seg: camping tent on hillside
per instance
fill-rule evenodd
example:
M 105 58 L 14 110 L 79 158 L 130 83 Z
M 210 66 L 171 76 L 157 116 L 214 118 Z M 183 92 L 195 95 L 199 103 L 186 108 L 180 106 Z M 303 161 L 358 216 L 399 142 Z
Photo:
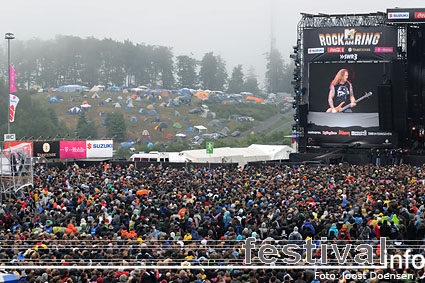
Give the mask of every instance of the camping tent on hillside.
M 49 103 L 56 104 L 54 103 L 58 103 L 58 99 L 56 97 L 52 97 L 49 99 Z
M 67 112 L 69 114 L 79 114 L 81 111 L 82 110 L 78 107 L 74 107 L 70 108 Z
M 114 102 L 113 107 L 118 108 L 122 107 L 121 106 L 119 103 L 115 103 Z
M 94 86 L 88 91 L 91 92 L 100 92 L 104 90 L 104 86 L 100 85 L 96 85 L 98 86 Z
M 91 98 L 96 99 L 100 98 L 100 97 L 96 91 L 91 97 Z
M 112 102 L 112 99 L 111 98 L 108 98 L 104 101 L 108 103 Z
M 137 122 L 137 118 L 135 116 L 131 116 L 130 118 L 130 122 L 135 123 Z
M 143 108 L 142 107 L 139 111 L 140 114 L 147 114 L 146 110 Z
M 84 87 L 79 85 L 63 85 L 58 88 L 58 92 L 63 92 L 67 93 L 72 92 L 80 92 L 84 91 Z

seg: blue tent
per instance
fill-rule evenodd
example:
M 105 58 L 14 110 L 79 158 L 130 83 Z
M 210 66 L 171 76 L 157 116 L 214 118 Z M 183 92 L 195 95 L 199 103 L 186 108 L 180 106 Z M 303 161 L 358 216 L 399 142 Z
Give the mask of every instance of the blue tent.
M 150 110 L 148 112 L 149 115 L 153 115 L 158 114 L 156 110 L 154 109 Z
M 160 122 L 161 121 L 161 117 L 159 116 L 157 116 L 153 119 L 157 122 Z
M 148 148 L 152 148 L 154 146 L 152 142 L 150 142 L 147 144 Z
M 182 121 L 189 121 L 189 118 L 188 117 L 184 117 L 183 119 L 182 117 Z
M 130 122 L 135 123 L 137 123 L 137 118 L 135 116 L 131 116 L 133 117 L 130 117 Z
M 55 97 L 53 97 L 49 99 L 49 103 L 57 103 L 58 101 L 59 100 Z
M 170 119 L 170 118 L 166 120 L 168 121 L 165 121 L 169 124 L 172 124 L 174 122 Z
M 105 125 L 106 121 L 105 123 L 105 120 L 102 120 L 101 123 L 101 125 Z
M 102 101 L 97 104 L 99 105 L 97 106 L 102 107 L 106 105 L 106 103 Z
M 175 107 L 174 103 L 173 102 L 169 102 L 167 105 L 167 107 Z
M 126 110 L 128 111 L 132 109 L 131 107 L 126 106 L 125 109 Z
M 189 132 L 193 132 L 193 128 L 189 126 L 189 128 L 188 126 L 186 131 Z
M 188 88 L 184 88 L 180 90 L 180 93 L 183 94 L 189 94 L 190 96 L 191 92 Z
M 139 111 L 140 114 L 147 114 L 146 110 L 143 108 L 142 107 Z
M 141 108 L 144 107 L 140 104 L 139 103 L 137 107 L 139 108 Z
M 59 100 L 65 98 L 61 95 L 60 95 L 57 97 Z

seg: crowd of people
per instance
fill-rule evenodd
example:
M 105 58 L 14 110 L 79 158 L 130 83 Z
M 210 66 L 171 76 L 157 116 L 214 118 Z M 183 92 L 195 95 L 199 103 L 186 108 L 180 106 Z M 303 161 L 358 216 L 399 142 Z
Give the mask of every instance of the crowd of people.
M 233 265 L 242 266 L 246 263 L 245 252 L 242 248 L 245 238 L 254 237 L 258 244 L 269 243 L 281 246 L 288 242 L 301 244 L 307 239 L 312 239 L 317 245 L 325 238 L 332 243 L 368 243 L 379 249 L 379 238 L 386 237 L 390 244 L 389 253 L 404 254 L 406 245 L 412 245 L 414 253 L 425 253 L 425 221 L 425 168 L 404 165 L 378 166 L 373 164 L 362 166 L 351 165 L 311 166 L 267 166 L 240 168 L 169 168 L 156 166 L 137 168 L 132 164 L 122 167 L 104 163 L 84 168 L 73 165 L 63 170 L 39 166 L 34 173 L 34 188 L 21 190 L 17 195 L 3 197 L 0 210 L 0 265 L 16 266 L 15 272 L 23 282 L 194 282 L 198 283 L 219 282 L 324 282 L 328 280 L 317 278 L 313 269 L 278 269 L 284 254 L 279 251 L 275 269 L 228 268 Z M 384 271 L 394 274 L 413 273 L 415 282 L 425 282 L 424 269 L 418 270 L 410 267 Z M 358 271 L 344 269 L 343 264 L 340 269 L 331 271 L 339 279 L 343 273 Z M 18 266 L 46 266 L 46 268 L 23 269 Z M 313 258 L 320 259 L 320 249 L 315 249 Z M 372 278 L 352 282 L 378 282 Z M 306 251 L 299 248 L 298 253 L 305 259 Z M 258 258 L 254 256 L 253 263 L 259 265 Z M 348 257 L 352 259 L 356 252 L 352 251 Z M 329 254 L 330 261 L 336 256 Z M 68 267 L 62 269 L 50 266 Z

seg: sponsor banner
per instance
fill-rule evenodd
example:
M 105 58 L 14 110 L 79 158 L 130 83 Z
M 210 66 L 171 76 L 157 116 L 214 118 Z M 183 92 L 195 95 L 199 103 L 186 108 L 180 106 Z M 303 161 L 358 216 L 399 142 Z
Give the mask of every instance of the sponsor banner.
M 33 142 L 31 141 L 15 141 L 13 142 L 5 142 L 4 145 L 4 149 L 8 149 L 9 148 L 9 144 L 13 151 L 23 151 L 26 156 L 31 156 L 32 158 L 33 152 Z
M 409 12 L 395 12 L 397 13 L 392 12 L 390 14 L 389 12 L 387 16 L 388 18 L 389 19 L 409 19 Z
M 425 12 L 415 12 L 414 17 L 416 19 L 421 19 L 425 20 Z
M 86 158 L 86 141 L 60 141 L 60 158 L 63 159 L 69 158 L 78 159 L 82 159 Z
M 387 53 L 391 53 L 395 51 L 394 50 L 393 47 L 375 47 L 375 52 Z
M 324 53 L 324 48 L 308 48 L 308 54 L 320 54 Z
M 334 27 L 306 29 L 304 31 L 303 38 L 305 58 L 306 62 L 318 62 L 329 61 L 333 62 L 342 61 L 372 60 L 379 61 L 389 61 L 396 58 L 396 52 L 390 52 L 388 48 L 385 52 L 375 52 L 375 48 L 379 47 L 392 48 L 397 51 L 397 27 L 393 26 L 376 26 L 374 27 Z M 325 52 L 321 53 L 311 51 L 323 47 Z
M 327 52 L 330 53 L 344 53 L 345 51 L 344 47 L 328 47 Z
M 324 127 L 312 126 L 314 127 L 306 132 L 308 144 L 314 146 L 319 146 L 325 143 L 334 144 L 345 144 L 355 143 L 368 144 L 372 144 L 376 145 L 385 143 L 387 139 L 390 143 L 397 144 L 397 137 L 396 133 L 381 131 L 377 128 L 373 128 L 363 129 L 359 127 L 339 128 Z
M 113 156 L 113 140 L 89 140 L 87 141 L 86 142 L 86 154 L 87 158 L 112 158 Z
M 365 130 L 361 131 L 351 131 L 351 136 L 367 136 L 367 131 Z
M 37 142 L 33 142 L 33 157 L 43 157 L 47 159 L 59 159 L 60 157 L 60 145 L 59 141 L 35 141 Z
M 425 8 L 396 8 L 394 9 L 387 9 L 387 21 L 390 22 L 405 22 L 403 23 L 412 22 L 425 22 Z

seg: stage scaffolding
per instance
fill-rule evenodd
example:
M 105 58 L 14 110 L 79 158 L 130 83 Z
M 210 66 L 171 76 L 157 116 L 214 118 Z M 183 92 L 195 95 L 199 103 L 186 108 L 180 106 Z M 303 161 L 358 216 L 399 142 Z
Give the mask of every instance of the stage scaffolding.
M 21 190 L 28 187 L 33 187 L 33 173 L 32 150 L 32 143 L 21 143 L 21 144 L 9 147 L 4 143 L 1 150 L 0 159 L 0 201 L 6 198 L 17 197 L 21 196 Z

